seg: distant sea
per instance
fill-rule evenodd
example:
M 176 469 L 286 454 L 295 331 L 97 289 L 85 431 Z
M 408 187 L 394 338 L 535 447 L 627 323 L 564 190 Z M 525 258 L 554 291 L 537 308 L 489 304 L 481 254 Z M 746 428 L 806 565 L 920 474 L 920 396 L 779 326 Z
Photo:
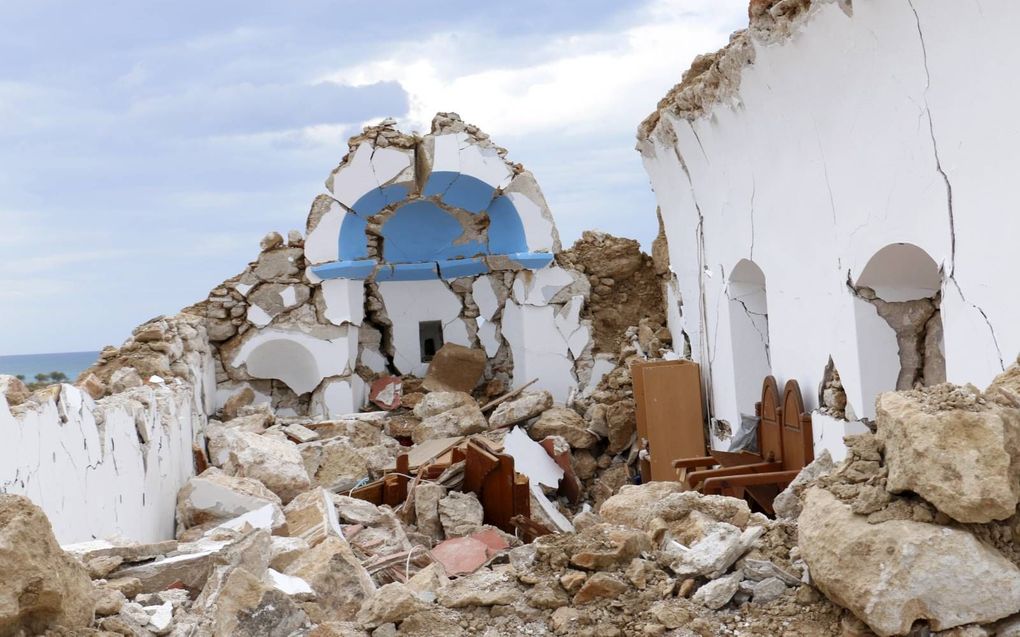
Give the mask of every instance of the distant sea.
M 32 381 L 37 373 L 48 374 L 55 371 L 63 372 L 72 381 L 83 371 L 89 367 L 97 360 L 99 355 L 98 351 L 77 352 L 0 356 L 0 374 L 19 375 L 24 375 L 26 381 Z

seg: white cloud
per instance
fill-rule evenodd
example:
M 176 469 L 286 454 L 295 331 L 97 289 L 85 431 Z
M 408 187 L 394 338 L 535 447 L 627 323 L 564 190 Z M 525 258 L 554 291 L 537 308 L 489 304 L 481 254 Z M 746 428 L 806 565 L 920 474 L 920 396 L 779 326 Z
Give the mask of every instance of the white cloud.
M 522 56 L 503 56 L 526 60 L 519 65 L 476 70 L 477 58 L 491 56 L 491 47 L 500 44 L 486 38 L 440 33 L 426 39 L 393 44 L 390 55 L 326 74 L 323 80 L 357 86 L 388 80 L 399 82 L 411 98 L 407 124 L 426 130 L 435 112 L 452 110 L 491 134 L 523 134 L 547 131 L 596 132 L 610 122 L 623 122 L 633 130 L 672 84 L 677 83 L 695 55 L 717 49 L 746 12 L 746 0 L 657 0 L 635 14 L 633 20 L 614 33 L 575 33 L 541 45 L 542 55 L 527 50 Z

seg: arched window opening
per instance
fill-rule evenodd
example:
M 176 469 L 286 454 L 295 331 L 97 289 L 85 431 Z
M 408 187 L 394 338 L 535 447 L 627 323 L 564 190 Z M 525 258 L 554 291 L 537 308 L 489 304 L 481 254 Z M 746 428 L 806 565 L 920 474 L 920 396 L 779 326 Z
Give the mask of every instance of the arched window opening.
M 874 399 L 883 391 L 910 389 L 944 382 L 946 378 L 942 324 L 940 308 L 942 276 L 937 263 L 920 247 L 907 243 L 897 243 L 882 248 L 868 262 L 852 287 L 855 297 L 855 315 L 864 415 L 874 418 Z
M 729 309 L 735 390 L 742 431 L 753 431 L 755 420 L 755 404 L 760 398 L 763 379 L 771 373 L 768 318 L 765 275 L 754 262 L 745 259 L 738 262 L 730 274 L 727 290 Z

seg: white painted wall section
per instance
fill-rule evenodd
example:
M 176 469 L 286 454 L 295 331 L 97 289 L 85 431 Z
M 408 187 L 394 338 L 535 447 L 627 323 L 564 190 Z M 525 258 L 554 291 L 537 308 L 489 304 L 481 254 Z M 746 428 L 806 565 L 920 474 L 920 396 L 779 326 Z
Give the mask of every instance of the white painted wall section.
M 741 70 L 737 95 L 710 106 L 707 114 L 686 120 L 664 111 L 654 131 L 638 144 L 661 209 L 677 284 L 666 307 L 674 336 L 686 333 L 703 374 L 710 375 L 711 401 L 716 417 L 733 417 L 738 394 L 733 366 L 732 308 L 726 299 L 727 274 L 742 259 L 754 260 L 766 277 L 772 371 L 780 381 L 798 379 L 810 410 L 830 354 L 839 372 L 853 410 L 859 415 L 873 415 L 875 395 L 896 385 L 887 351 L 897 352 L 892 331 L 848 290 L 847 281 L 867 283 L 866 265 L 889 244 L 914 243 L 942 269 L 941 288 L 947 374 L 949 381 L 984 386 L 1020 352 L 1020 296 L 1010 293 L 1020 260 L 1014 244 L 1020 230 L 1020 218 L 1012 209 L 1012 177 L 1020 168 L 1020 128 L 1010 106 L 1020 88 L 1002 80 L 1020 71 L 1012 30 L 1020 16 L 1020 5 L 1004 0 L 953 4 L 951 11 L 935 0 L 855 2 L 850 16 L 835 2 L 816 1 L 788 39 L 767 44 L 755 42 L 755 62 Z M 879 294 L 931 295 L 930 283 L 909 292 L 910 278 L 922 264 L 901 260 L 893 265 L 906 280 L 885 281 Z M 974 64 L 975 34 L 980 33 L 981 64 Z

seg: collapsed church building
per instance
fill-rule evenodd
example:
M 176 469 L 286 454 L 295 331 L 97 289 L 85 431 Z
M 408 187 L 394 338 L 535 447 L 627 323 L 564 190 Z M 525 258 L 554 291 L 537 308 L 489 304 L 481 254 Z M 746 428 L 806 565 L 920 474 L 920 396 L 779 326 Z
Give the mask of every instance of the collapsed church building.
M 1019 9 L 1004 1 L 945 5 L 929 0 L 751 0 L 748 26 L 718 52 L 700 56 L 638 129 L 637 147 L 657 197 L 660 232 L 648 256 L 635 242 L 591 231 L 565 249 L 537 179 L 477 127 L 441 112 L 426 135 L 403 133 L 391 119 L 363 129 L 311 205 L 303 231 L 265 235 L 255 261 L 180 313 L 147 321 L 72 383 L 30 391 L 14 377 L 0 377 L 0 527 L 0 635 L 593 635 L 1020 636 L 1020 388 L 1018 302 L 1002 290 L 1011 261 L 1010 143 L 1018 135 L 997 88 L 1012 69 L 1009 30 Z M 974 33 L 982 33 L 982 62 L 973 63 Z

